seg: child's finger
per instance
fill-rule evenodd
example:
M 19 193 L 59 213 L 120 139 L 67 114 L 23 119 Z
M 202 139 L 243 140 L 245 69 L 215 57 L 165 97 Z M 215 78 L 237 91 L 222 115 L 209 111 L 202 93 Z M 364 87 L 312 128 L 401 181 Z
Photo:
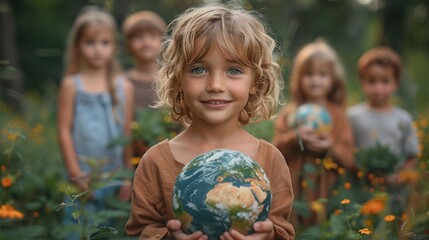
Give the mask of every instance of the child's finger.
M 233 229 L 232 228 L 229 232 L 225 232 L 223 235 L 225 240 L 244 240 L 245 238 L 246 237 L 237 231 Z
M 269 232 L 273 231 L 273 223 L 269 220 L 265 220 L 267 221 L 256 222 L 253 226 L 254 231 L 260 233 L 271 233 Z
M 175 232 L 173 231 L 181 230 L 181 222 L 178 220 L 171 220 L 167 222 L 167 227 L 170 232 Z
M 174 237 L 174 239 L 179 239 L 198 240 L 207 240 L 209 239 L 205 236 L 203 234 L 201 231 L 198 231 L 189 235 L 186 234 L 182 231 L 181 226 L 181 222 L 178 220 L 171 220 L 167 222 L 167 228 Z

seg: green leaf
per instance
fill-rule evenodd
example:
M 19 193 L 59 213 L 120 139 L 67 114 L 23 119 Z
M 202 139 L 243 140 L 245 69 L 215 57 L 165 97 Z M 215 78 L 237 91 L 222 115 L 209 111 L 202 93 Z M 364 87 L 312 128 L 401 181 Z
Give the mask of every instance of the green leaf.
M 28 210 L 34 211 L 42 208 L 43 207 L 43 203 L 34 201 L 33 202 L 29 202 L 25 204 L 25 208 Z
M 311 174 L 316 172 L 317 171 L 316 167 L 313 164 L 307 163 L 305 164 L 304 165 L 303 170 L 304 174 Z
M 17 226 L 10 230 L 6 230 L 1 234 L 7 236 L 7 239 L 39 239 L 44 235 L 48 232 L 47 231 L 46 227 L 39 225 L 32 225 L 28 226 Z
M 96 227 L 98 228 L 89 235 L 88 239 L 105 239 L 105 235 L 108 234 L 116 235 L 118 232 L 115 228 L 111 227 L 108 227 L 103 226 L 99 227 Z
M 330 222 L 331 229 L 330 227 L 330 229 L 333 235 L 334 234 L 336 236 L 340 236 L 345 232 L 348 230 L 347 224 L 347 220 L 342 216 L 344 215 L 331 215 Z
M 74 219 L 77 220 L 80 216 L 81 215 L 79 211 L 73 211 L 71 214 Z

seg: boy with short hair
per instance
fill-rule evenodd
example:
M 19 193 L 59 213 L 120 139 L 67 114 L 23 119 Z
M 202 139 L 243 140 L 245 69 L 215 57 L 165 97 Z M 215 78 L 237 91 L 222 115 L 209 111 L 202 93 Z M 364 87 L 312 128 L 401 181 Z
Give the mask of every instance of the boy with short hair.
M 133 84 L 135 92 L 134 102 L 137 109 L 141 109 L 146 108 L 154 104 L 155 96 L 155 92 L 152 86 L 152 82 L 156 79 L 159 68 L 159 64 L 157 62 L 157 58 L 163 42 L 166 29 L 166 23 L 159 15 L 151 11 L 139 11 L 127 17 L 124 22 L 122 30 L 125 37 L 125 44 L 130 54 L 134 57 L 135 63 L 134 67 L 126 71 L 126 76 Z
M 413 117 L 407 112 L 391 103 L 391 99 L 393 94 L 400 84 L 401 77 L 402 63 L 398 54 L 388 47 L 377 47 L 368 51 L 362 55 L 358 62 L 358 69 L 361 86 L 366 98 L 366 102 L 358 104 L 349 108 L 348 113 L 354 134 L 355 144 L 358 150 L 364 150 L 372 148 L 379 144 L 387 148 L 401 160 L 395 167 L 395 172 L 401 170 L 415 167 L 416 163 L 416 157 L 418 153 L 418 141 L 415 130 L 413 127 Z M 400 181 L 397 175 L 393 174 L 387 178 L 389 184 L 398 185 Z

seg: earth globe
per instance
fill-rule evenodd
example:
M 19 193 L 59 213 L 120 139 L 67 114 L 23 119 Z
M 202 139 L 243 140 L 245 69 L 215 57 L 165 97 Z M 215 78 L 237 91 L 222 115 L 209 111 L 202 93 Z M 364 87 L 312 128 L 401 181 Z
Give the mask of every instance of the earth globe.
M 224 149 L 217 149 L 202 154 L 191 160 L 182 170 L 176 180 L 173 193 L 173 207 L 176 217 L 181 221 L 183 230 L 189 234 L 200 230 L 211 239 L 218 239 L 220 235 L 232 228 L 244 234 L 250 234 L 253 232 L 252 228 L 254 221 L 262 221 L 267 218 L 271 205 L 271 201 L 272 195 L 270 182 L 261 166 L 255 161 L 241 152 Z
M 298 108 L 293 116 L 292 125 L 293 127 L 297 127 L 302 125 L 309 126 L 318 134 L 330 132 L 332 127 L 332 122 L 331 117 L 328 111 L 323 107 L 319 105 L 315 104 L 308 103 L 302 105 Z

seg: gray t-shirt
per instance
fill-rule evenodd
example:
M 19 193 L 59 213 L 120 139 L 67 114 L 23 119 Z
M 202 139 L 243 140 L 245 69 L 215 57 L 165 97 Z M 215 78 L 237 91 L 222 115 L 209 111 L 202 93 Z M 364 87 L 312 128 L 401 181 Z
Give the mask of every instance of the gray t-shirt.
M 416 135 L 416 132 L 412 124 L 413 120 L 410 114 L 402 109 L 395 107 L 390 111 L 386 112 L 379 112 L 372 110 L 364 103 L 360 103 L 353 106 L 348 109 L 348 116 L 353 129 L 355 144 L 358 149 L 368 149 L 375 146 L 377 142 L 382 145 L 388 147 L 396 155 L 402 158 L 415 157 L 418 153 L 418 139 Z

